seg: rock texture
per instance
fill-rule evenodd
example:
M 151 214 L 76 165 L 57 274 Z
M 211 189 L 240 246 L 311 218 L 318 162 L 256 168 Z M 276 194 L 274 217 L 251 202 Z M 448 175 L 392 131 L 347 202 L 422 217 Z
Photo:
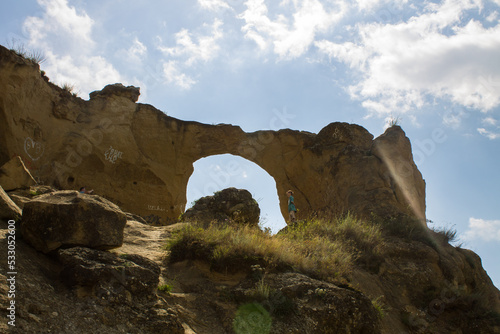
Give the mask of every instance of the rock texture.
M 43 194 L 58 191 L 52 187 L 43 185 L 35 185 L 37 186 L 32 186 L 27 189 L 17 189 L 9 192 L 9 196 L 16 205 L 22 210 L 25 204 L 35 197 Z
M 95 250 L 83 247 L 75 247 L 68 249 L 63 249 L 58 251 L 58 259 L 63 264 L 64 268 L 61 273 L 61 277 L 66 284 L 72 287 L 77 287 L 91 295 L 100 299 L 106 299 L 111 302 L 131 304 L 138 300 L 154 298 L 159 283 L 160 267 L 154 262 L 142 256 L 133 254 L 124 254 L 120 256 L 104 251 Z
M 91 94 L 88 101 L 76 97 L 43 79 L 37 65 L 0 46 L 0 164 L 8 161 L 12 156 L 20 155 L 33 176 L 45 184 L 65 189 L 77 189 L 84 185 L 116 203 L 125 210 L 143 216 L 146 220 L 163 223 L 176 220 L 185 210 L 187 183 L 193 171 L 193 163 L 203 157 L 228 153 L 240 156 L 255 163 L 269 173 L 275 180 L 283 216 L 287 218 L 287 200 L 285 192 L 292 188 L 302 217 L 319 213 L 340 213 L 350 211 L 359 215 L 407 213 L 420 218 L 425 218 L 425 183 L 413 161 L 410 142 L 401 128 L 395 126 L 388 129 L 385 134 L 376 139 L 362 127 L 345 123 L 330 123 L 317 134 L 291 130 L 244 132 L 240 127 L 229 125 L 210 125 L 175 119 L 149 105 L 137 103 L 139 88 L 114 84 Z
M 21 231 L 24 239 L 36 249 L 45 253 L 55 250 L 61 247 L 81 246 L 98 249 L 109 249 L 119 247 L 123 244 L 123 233 L 126 222 L 126 215 L 114 204 L 103 198 L 79 193 L 75 191 L 59 191 L 39 196 L 24 205 L 21 226 Z
M 380 318 L 370 300 L 360 292 L 349 289 L 341 288 L 333 284 L 313 279 L 307 276 L 297 273 L 269 274 L 265 279 L 272 292 L 267 300 L 260 300 L 258 304 L 263 305 L 273 319 L 281 319 L 279 323 L 274 323 L 275 333 L 277 328 L 283 329 L 287 333 L 349 333 L 372 334 L 380 333 Z M 244 281 L 234 289 L 237 300 L 242 304 L 246 302 L 258 302 L 255 298 L 248 296 L 248 281 Z M 252 323 L 246 323 L 247 327 Z
M 221 191 L 217 192 L 212 196 L 208 196 L 198 199 L 192 208 L 188 209 L 182 217 L 183 220 L 192 222 L 196 221 L 200 223 L 211 223 L 212 221 L 233 223 L 240 224 L 246 224 L 252 226 L 259 226 L 260 209 L 257 203 L 249 191 L 242 189 L 228 188 Z
M 6 192 L 11 190 L 28 188 L 33 185 L 36 185 L 36 181 L 35 181 L 30 173 L 26 168 L 22 160 L 18 155 L 6 163 L 0 168 L 0 184 Z
M 3 189 L 0 185 L 0 220 L 18 220 L 21 216 L 22 211 L 21 210 L 11 199 Z

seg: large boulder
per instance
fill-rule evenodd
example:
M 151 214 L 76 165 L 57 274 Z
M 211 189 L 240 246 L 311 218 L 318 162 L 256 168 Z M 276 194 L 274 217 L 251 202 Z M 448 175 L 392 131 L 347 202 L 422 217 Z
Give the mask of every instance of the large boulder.
M 59 191 L 35 197 L 32 201 L 25 204 L 21 224 L 21 231 L 25 240 L 38 250 L 47 253 L 62 247 L 81 246 L 104 250 L 119 247 L 123 244 L 123 233 L 126 222 L 126 216 L 118 206 L 103 198 L 79 193 L 75 191 Z
M 20 208 L 14 203 L 1 186 L 0 187 L 0 220 L 16 220 L 20 218 L 22 213 Z
M 233 222 L 251 225 L 252 226 L 258 226 L 260 214 L 260 209 L 257 202 L 253 198 L 250 192 L 244 189 L 228 188 L 221 191 L 217 192 L 212 196 L 203 197 L 197 200 L 194 206 L 186 211 L 183 216 L 183 221 L 195 221 L 203 223 L 209 223 L 213 221 L 222 222 Z
M 58 259 L 65 266 L 60 275 L 63 281 L 68 286 L 80 288 L 90 295 L 106 301 L 120 303 L 130 303 L 134 301 L 151 299 L 155 294 L 159 283 L 160 267 L 154 262 L 137 254 L 128 254 L 118 255 L 113 253 L 81 247 L 75 247 L 68 249 L 58 249 Z
M 36 185 L 37 183 L 32 176 L 24 164 L 22 160 L 18 155 L 6 163 L 0 168 L 0 184 L 5 191 L 10 191 L 16 189 L 21 189 L 28 188 L 33 185 Z

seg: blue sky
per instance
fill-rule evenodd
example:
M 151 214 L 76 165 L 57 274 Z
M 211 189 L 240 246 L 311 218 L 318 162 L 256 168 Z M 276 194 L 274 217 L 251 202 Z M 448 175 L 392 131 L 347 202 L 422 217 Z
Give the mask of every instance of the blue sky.
M 239 125 L 246 131 L 287 128 L 316 132 L 331 122 L 340 121 L 361 124 L 377 137 L 382 133 L 391 119 L 397 118 L 413 145 L 414 158 L 427 184 L 427 218 L 433 221 L 432 226 L 455 228 L 464 246 L 478 253 L 496 286 L 500 286 L 500 267 L 496 258 L 500 250 L 500 178 L 498 174 L 500 156 L 500 0 L 409 1 L 403 0 L 289 0 L 275 1 L 253 0 L 90 1 L 78 0 L 22 0 L 2 2 L 0 13 L 0 43 L 7 46 L 15 42 L 43 52 L 47 60 L 41 66 L 53 83 L 73 85 L 80 96 L 87 99 L 90 92 L 115 82 L 142 87 L 139 102 L 151 104 L 173 117 L 212 124 L 225 123 Z M 188 205 L 199 197 L 230 186 L 248 189 L 260 203 L 265 225 L 276 231 L 285 224 L 278 210 L 278 201 L 274 181 L 259 167 L 239 157 L 224 155 L 198 160 L 188 187 Z

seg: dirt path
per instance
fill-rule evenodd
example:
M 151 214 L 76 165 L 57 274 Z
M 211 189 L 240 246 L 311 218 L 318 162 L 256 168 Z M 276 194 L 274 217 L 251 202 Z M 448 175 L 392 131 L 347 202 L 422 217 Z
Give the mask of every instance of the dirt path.
M 173 232 L 183 227 L 187 223 L 182 223 L 166 226 L 152 226 L 133 221 L 128 221 L 124 231 L 124 242 L 122 247 L 111 250 L 118 254 L 136 254 L 146 257 L 160 265 L 162 272 L 160 278 L 160 285 L 165 284 L 172 286 L 172 291 L 168 293 L 158 292 L 159 296 L 165 300 L 169 306 L 175 310 L 185 330 L 185 334 L 196 334 L 213 333 L 221 334 L 230 332 L 232 319 L 224 315 L 234 313 L 233 306 L 229 303 L 221 302 L 219 298 L 225 287 L 237 284 L 245 276 L 241 274 L 227 276 L 211 272 L 206 264 L 188 261 L 170 264 L 166 260 L 169 252 L 164 248 Z
M 181 223 L 167 226 L 153 226 L 147 225 L 134 221 L 128 221 L 124 231 L 124 241 L 122 246 L 111 251 L 120 254 L 137 254 L 146 257 L 162 266 L 167 254 L 164 247 L 168 239 L 175 230 L 180 228 L 186 224 Z

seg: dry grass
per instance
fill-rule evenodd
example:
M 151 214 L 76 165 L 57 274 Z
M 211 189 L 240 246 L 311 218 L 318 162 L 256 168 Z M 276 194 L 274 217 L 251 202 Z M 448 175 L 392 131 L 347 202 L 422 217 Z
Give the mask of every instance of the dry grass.
M 25 45 L 19 41 L 15 39 L 13 39 L 7 43 L 9 49 L 13 51 L 18 55 L 34 63 L 39 65 L 44 62 L 46 58 L 42 51 L 38 50 L 31 50 L 25 47 Z
M 381 241 L 380 232 L 377 227 L 365 223 L 348 215 L 347 217 L 334 221 L 316 220 L 301 222 L 274 236 L 257 229 L 246 226 L 240 227 L 213 224 L 206 229 L 191 225 L 179 231 L 169 243 L 167 248 L 171 251 L 170 258 L 172 262 L 188 259 L 195 259 L 208 261 L 215 270 L 232 272 L 249 269 L 251 265 L 258 264 L 264 266 L 269 270 L 291 270 L 301 272 L 310 276 L 326 280 L 336 280 L 346 276 L 350 271 L 362 253 L 368 251 L 372 252 Z

